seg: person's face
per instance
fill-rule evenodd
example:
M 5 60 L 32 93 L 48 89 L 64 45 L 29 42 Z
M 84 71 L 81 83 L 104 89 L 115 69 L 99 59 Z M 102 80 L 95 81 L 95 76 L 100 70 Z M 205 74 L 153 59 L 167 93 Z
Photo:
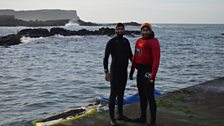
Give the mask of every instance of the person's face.
M 147 27 L 143 27 L 141 31 L 142 38 L 149 38 L 152 33 L 152 30 L 151 29 Z
M 124 33 L 124 27 L 120 26 L 115 28 L 115 33 L 118 35 L 123 35 Z

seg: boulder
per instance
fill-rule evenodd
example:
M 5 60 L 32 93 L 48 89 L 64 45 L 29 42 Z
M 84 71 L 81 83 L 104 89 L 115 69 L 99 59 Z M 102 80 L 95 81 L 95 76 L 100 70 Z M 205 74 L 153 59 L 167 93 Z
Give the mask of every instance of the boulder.
M 136 22 L 127 22 L 123 24 L 126 26 L 126 25 L 133 26 L 140 26 L 142 25 Z
M 56 35 L 64 35 L 64 36 L 68 34 L 68 30 L 67 30 L 63 28 L 55 27 L 57 28 L 51 28 L 50 31 L 50 35 L 53 35 L 51 36 Z
M 77 31 L 77 35 L 94 35 L 93 32 L 94 31 L 89 31 L 85 29 L 82 29 Z
M 110 36 L 115 34 L 115 32 L 114 28 L 110 28 L 106 27 L 105 29 L 104 27 L 99 29 L 99 34 L 102 35 L 109 35 Z
M 99 30 L 91 31 L 84 29 L 83 29 L 76 31 L 71 31 L 63 28 L 57 27 L 55 28 L 51 28 L 49 33 L 48 29 L 41 28 L 35 29 L 24 29 L 20 31 L 15 35 L 15 34 L 8 35 L 6 36 L 0 37 L 0 46 L 4 46 L 15 45 L 21 43 L 20 39 L 22 36 L 34 38 L 41 37 L 46 37 L 53 36 L 57 34 L 65 36 L 80 35 L 105 35 L 112 36 L 116 33 L 115 32 L 114 28 L 110 28 L 106 27 L 100 28 Z M 140 31 L 125 31 L 125 35 L 133 36 L 135 35 L 139 35 L 140 33 Z
M 28 37 L 34 38 L 43 37 L 49 37 L 50 35 L 50 31 L 49 33 L 48 29 L 39 28 L 37 29 L 24 29 L 18 32 L 18 35 Z
M 23 29 L 16 34 L 19 35 L 23 36 L 28 37 L 30 32 L 32 29 Z
M 21 39 L 20 41 L 21 37 L 21 36 L 13 34 L 11 34 L 6 36 L 0 37 L 0 46 L 5 46 L 6 47 L 12 45 L 16 45 L 21 43 Z
M 140 35 L 142 33 L 139 31 L 125 31 L 125 35 L 133 36 L 136 35 Z

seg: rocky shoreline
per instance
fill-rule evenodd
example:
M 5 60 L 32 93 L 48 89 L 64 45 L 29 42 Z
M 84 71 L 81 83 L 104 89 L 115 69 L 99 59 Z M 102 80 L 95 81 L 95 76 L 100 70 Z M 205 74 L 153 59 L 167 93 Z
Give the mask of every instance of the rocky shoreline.
M 78 35 L 82 36 L 89 35 L 106 35 L 110 36 L 114 35 L 114 28 L 103 27 L 99 29 L 94 31 L 90 31 L 85 29 L 82 29 L 77 31 L 73 31 L 58 27 L 54 27 L 49 30 L 44 28 L 30 29 L 24 29 L 20 31 L 16 34 L 12 34 L 5 36 L 0 37 L 0 46 L 5 46 L 5 47 L 13 45 L 17 45 L 21 43 L 22 43 L 21 40 L 22 37 L 39 38 L 40 37 L 48 37 L 56 35 L 71 36 Z M 140 33 L 140 31 L 125 31 L 125 35 L 132 36 L 139 35 Z

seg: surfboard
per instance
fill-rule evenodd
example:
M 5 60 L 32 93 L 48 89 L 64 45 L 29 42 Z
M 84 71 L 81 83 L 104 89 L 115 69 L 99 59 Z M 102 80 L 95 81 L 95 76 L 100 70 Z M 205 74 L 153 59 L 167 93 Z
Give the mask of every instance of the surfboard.
M 77 109 L 71 110 L 57 114 L 43 119 L 36 120 L 32 122 L 34 126 L 54 126 L 64 122 L 67 122 L 81 118 L 83 118 L 93 114 L 97 113 L 97 112 L 100 108 L 101 105 L 99 104 L 91 104 L 85 107 L 82 107 Z
M 139 96 L 137 92 L 136 94 L 125 97 L 123 103 L 124 105 L 129 104 L 131 104 L 139 102 L 140 98 L 139 100 Z M 99 96 L 101 97 L 97 97 L 96 100 L 97 101 L 98 101 L 103 105 L 107 105 L 109 101 L 109 97 Z M 161 95 L 161 93 L 156 89 L 155 88 L 154 95 L 156 97 Z M 117 101 L 115 104 L 117 105 Z
M 96 98 L 96 102 L 95 104 L 91 104 L 87 106 L 67 111 L 57 114 L 56 114 L 52 116 L 37 120 L 36 120 L 31 123 L 35 126 L 56 126 L 61 124 L 59 123 L 70 122 L 77 119 L 84 118 L 90 115 L 96 114 L 97 112 L 101 112 L 109 109 L 108 106 L 109 98 L 107 97 L 98 97 Z M 128 96 L 124 98 L 124 105 L 131 104 L 138 102 L 139 102 L 139 97 L 137 93 L 134 95 Z M 159 96 L 162 94 L 158 91 L 156 89 L 154 94 L 155 96 Z

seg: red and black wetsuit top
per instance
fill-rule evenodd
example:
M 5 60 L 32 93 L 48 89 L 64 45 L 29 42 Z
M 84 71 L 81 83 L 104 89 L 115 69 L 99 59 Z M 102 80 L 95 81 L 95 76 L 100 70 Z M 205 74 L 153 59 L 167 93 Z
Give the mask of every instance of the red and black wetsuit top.
M 151 74 L 150 79 L 155 79 L 158 69 L 160 61 L 160 47 L 159 42 L 156 38 L 148 39 L 143 39 L 141 38 L 136 41 L 135 50 L 135 52 L 132 61 L 132 69 L 135 69 L 136 67 L 136 65 L 140 64 L 147 65 L 152 68 L 152 70 Z

